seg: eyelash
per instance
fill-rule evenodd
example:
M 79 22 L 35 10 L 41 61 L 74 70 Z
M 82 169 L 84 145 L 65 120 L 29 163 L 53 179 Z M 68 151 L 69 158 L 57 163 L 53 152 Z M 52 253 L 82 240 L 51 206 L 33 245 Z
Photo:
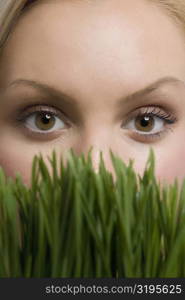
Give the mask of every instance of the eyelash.
M 43 137 L 47 137 L 54 134 L 54 132 L 41 132 L 32 130 L 25 126 L 26 119 L 31 116 L 35 113 L 43 113 L 47 114 L 48 113 L 52 116 L 57 117 L 63 120 L 63 121 L 68 127 L 70 124 L 70 123 L 64 113 L 61 112 L 54 107 L 55 106 L 44 104 L 38 104 L 35 106 L 31 105 L 26 107 L 26 108 L 21 110 L 18 112 L 18 116 L 16 118 L 16 122 L 18 127 L 20 126 L 27 130 L 31 136 L 36 137 L 34 136 L 39 136 L 39 138 Z
M 133 119 L 134 118 L 145 116 L 156 117 L 164 121 L 168 124 L 175 124 L 177 121 L 177 119 L 173 114 L 165 112 L 164 110 L 158 107 L 154 106 L 150 107 L 151 106 L 143 108 L 141 108 L 135 113 L 131 114 L 132 116 L 128 118 L 126 122 L 125 123 Z M 145 141 L 150 141 L 161 138 L 167 131 L 169 131 L 173 132 L 173 129 L 170 127 L 167 128 L 161 131 L 151 134 L 142 134 L 136 131 L 133 131 L 133 136 L 134 134 L 136 138 L 141 138 Z
M 24 126 L 26 119 L 35 113 L 48 113 L 59 118 L 63 119 L 64 123 L 68 125 L 71 125 L 64 113 L 58 111 L 55 107 L 51 105 L 49 106 L 46 104 L 37 104 L 37 106 L 33 106 L 31 105 L 27 107 L 23 110 L 22 111 L 16 119 L 17 124 L 24 127 L 29 131 L 32 136 L 36 136 L 37 135 L 41 137 L 47 137 L 48 135 L 53 133 L 44 132 L 36 132 Z M 144 116 L 148 116 L 160 118 L 160 119 L 165 121 L 168 124 L 173 124 L 177 122 L 177 118 L 170 113 L 166 113 L 165 111 L 158 107 L 154 106 L 150 106 L 148 107 L 144 107 L 138 108 L 138 112 L 131 112 L 131 117 L 130 115 L 127 119 L 125 123 L 126 123 L 135 118 Z M 163 134 L 167 132 L 168 130 L 173 131 L 173 129 L 169 127 L 164 130 L 151 134 L 142 134 L 136 131 L 132 130 L 132 134 L 137 138 L 141 138 L 145 141 L 148 141 L 158 139 L 163 136 Z

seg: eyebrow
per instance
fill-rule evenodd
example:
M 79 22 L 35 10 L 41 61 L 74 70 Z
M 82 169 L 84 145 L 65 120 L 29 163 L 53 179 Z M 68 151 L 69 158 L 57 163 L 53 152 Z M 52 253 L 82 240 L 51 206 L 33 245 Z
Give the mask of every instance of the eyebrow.
M 77 106 L 76 100 L 75 102 L 74 99 L 68 95 L 57 89 L 56 88 L 41 82 L 32 80 L 24 79 L 17 79 L 9 84 L 9 86 L 5 89 L 7 89 L 12 86 L 27 86 L 31 87 L 48 96 L 53 99 L 56 99 L 57 103 L 59 101 L 64 105 L 69 106 L 73 105 Z
M 124 101 L 125 104 L 129 102 L 129 103 L 137 101 L 142 97 L 147 96 L 160 89 L 163 85 L 170 84 L 175 84 L 179 83 L 184 85 L 185 87 L 185 82 L 178 78 L 170 76 L 166 76 L 168 77 L 163 77 L 150 84 L 144 88 L 126 96 L 125 98 L 121 98 L 118 103 L 120 103 L 117 105 L 122 105 Z
M 17 79 L 9 84 L 8 88 L 15 85 L 29 86 L 40 91 L 41 92 L 47 94 L 51 97 L 57 98 L 56 99 L 56 101 L 60 101 L 62 105 L 71 106 L 77 106 L 77 100 L 70 96 L 57 89 L 56 88 L 40 82 L 32 80 L 24 79 Z M 144 88 L 126 96 L 127 97 L 122 97 L 117 103 L 118 106 L 129 103 L 139 100 L 137 99 L 150 94 L 154 92 L 159 89 L 162 85 L 169 84 L 180 83 L 185 85 L 185 82 L 180 79 L 173 77 L 167 76 L 169 77 L 165 77 L 161 78 L 150 84 Z

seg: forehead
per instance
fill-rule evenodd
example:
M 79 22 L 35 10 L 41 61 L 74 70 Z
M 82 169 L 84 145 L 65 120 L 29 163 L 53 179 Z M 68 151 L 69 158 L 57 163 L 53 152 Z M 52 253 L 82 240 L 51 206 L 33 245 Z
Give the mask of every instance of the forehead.
M 35 79 L 43 78 L 55 85 L 62 83 L 66 86 L 70 86 L 77 78 L 83 78 L 84 87 L 91 82 L 92 86 L 96 83 L 97 87 L 107 86 L 115 81 L 116 86 L 123 86 L 123 77 L 127 86 L 132 82 L 142 85 L 149 83 L 157 78 L 160 72 L 165 76 L 174 75 L 178 76 L 177 72 L 181 73 L 184 68 L 182 61 L 184 54 L 184 42 L 182 33 L 164 11 L 144 0 L 131 0 L 127 1 L 117 0 L 99 0 L 93 1 L 73 0 L 69 1 L 65 0 L 41 0 L 24 15 L 20 19 L 9 39 L 4 51 L 7 72 L 9 80 L 19 77 L 31 77 Z

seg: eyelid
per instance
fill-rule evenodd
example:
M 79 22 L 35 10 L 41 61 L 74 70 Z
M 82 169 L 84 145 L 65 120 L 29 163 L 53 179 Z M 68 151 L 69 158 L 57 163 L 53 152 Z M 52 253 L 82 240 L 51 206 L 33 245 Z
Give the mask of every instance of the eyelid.
M 139 107 L 136 109 L 135 109 L 126 115 L 126 117 L 123 123 L 123 125 L 124 125 L 131 120 L 136 117 L 142 115 L 148 114 L 152 114 L 159 118 L 165 116 L 165 119 L 172 119 L 173 123 L 177 122 L 178 120 L 178 118 L 173 114 L 171 110 L 163 108 L 162 106 L 156 105 L 150 105 L 143 107 Z
M 33 138 L 33 139 L 45 142 L 48 142 L 59 137 L 63 139 L 65 135 L 61 135 L 61 129 L 57 129 L 52 131 L 46 132 L 36 131 L 29 128 L 25 123 L 26 123 L 26 119 L 32 116 L 32 114 L 42 112 L 47 113 L 47 112 L 52 115 L 61 119 L 65 124 L 67 128 L 63 128 L 62 131 L 64 134 L 68 128 L 71 127 L 70 123 L 64 114 L 59 110 L 54 107 L 54 106 L 46 104 L 45 106 L 42 104 L 34 104 L 36 105 L 31 104 L 33 105 L 28 105 L 27 107 L 20 110 L 19 108 L 18 113 L 16 112 L 17 115 L 14 120 L 15 120 L 14 127 L 18 127 L 22 128 L 22 129 L 25 134 L 25 136 Z
M 152 143 L 156 142 L 163 137 L 170 131 L 171 132 L 173 132 L 173 129 L 169 127 L 166 127 L 165 129 L 156 133 L 152 134 L 141 134 L 136 131 L 132 131 L 134 132 L 130 133 L 130 137 L 135 139 L 136 141 L 144 143 Z
M 160 139 L 165 135 L 166 135 L 168 131 L 173 131 L 172 125 L 174 125 L 177 123 L 178 119 L 175 114 L 158 106 L 148 106 L 146 107 L 142 107 L 135 110 L 129 114 L 127 114 L 127 117 L 123 124 L 123 125 L 128 131 L 127 133 L 130 137 L 139 142 L 148 143 L 156 142 Z M 163 129 L 156 132 L 150 133 L 142 133 L 142 131 L 138 131 L 133 129 L 128 129 L 130 128 L 126 127 L 127 123 L 140 116 L 145 116 L 143 115 L 148 115 L 161 119 L 165 124 L 163 125 Z
M 34 113 L 41 112 L 47 112 L 54 115 L 59 117 L 60 118 L 64 120 L 64 122 L 68 125 L 70 125 L 70 123 L 66 115 L 63 111 L 56 109 L 54 106 L 46 104 L 37 104 L 35 105 L 31 104 L 33 105 L 28 105 L 27 107 L 20 110 L 19 111 L 18 115 L 16 119 L 19 121 L 23 121 L 26 118 L 30 116 Z

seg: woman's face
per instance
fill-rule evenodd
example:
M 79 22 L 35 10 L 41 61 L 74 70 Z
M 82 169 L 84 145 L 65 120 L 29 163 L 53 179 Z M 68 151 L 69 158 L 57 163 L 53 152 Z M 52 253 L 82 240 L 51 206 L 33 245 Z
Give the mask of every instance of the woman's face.
M 114 173 L 109 153 L 110 149 L 127 163 L 131 157 L 134 161 L 134 166 L 137 172 L 142 174 L 147 160 L 150 148 L 153 148 L 156 159 L 156 174 L 158 178 L 172 182 L 176 176 L 181 180 L 185 175 L 184 163 L 185 159 L 185 41 L 181 29 L 165 11 L 148 1 L 129 0 L 67 1 L 61 0 L 45 1 L 41 0 L 20 18 L 5 46 L 0 60 L 0 162 L 8 176 L 14 177 L 16 172 L 21 173 L 25 183 L 30 183 L 32 160 L 35 154 L 42 153 L 49 167 L 48 157 L 55 148 L 57 153 L 65 158 L 69 149 L 72 148 L 76 154 L 87 153 L 93 145 L 92 157 L 94 168 L 97 169 L 101 150 L 108 170 Z

